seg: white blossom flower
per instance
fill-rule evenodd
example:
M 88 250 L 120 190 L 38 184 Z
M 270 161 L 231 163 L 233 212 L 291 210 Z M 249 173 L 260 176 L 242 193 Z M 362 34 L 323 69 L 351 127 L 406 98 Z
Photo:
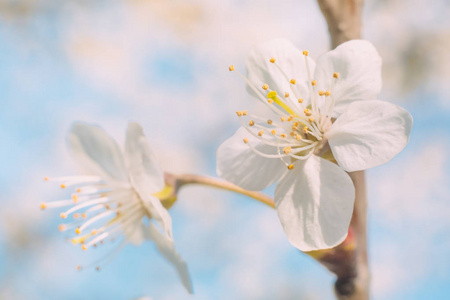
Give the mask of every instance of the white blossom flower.
M 247 61 L 248 79 L 238 73 L 246 82 L 252 94 L 270 109 L 270 118 L 262 118 L 243 111 L 236 112 L 243 126 L 217 150 L 217 173 L 223 178 L 248 190 L 261 190 L 278 181 L 275 193 L 275 203 L 280 220 L 290 242 L 302 251 L 309 251 L 334 247 L 345 239 L 352 214 L 355 195 L 353 184 L 347 172 L 363 170 L 383 164 L 390 160 L 406 146 L 412 126 L 412 116 L 403 109 L 387 102 L 376 100 L 381 87 L 381 60 L 376 50 L 368 41 L 358 40 L 350 41 L 319 57 L 316 64 L 308 55 L 307 51 L 300 52 L 289 41 L 278 39 L 264 43 L 252 50 Z M 230 66 L 230 71 L 234 71 L 234 66 Z
M 154 241 L 160 253 L 174 265 L 186 289 L 192 293 L 192 286 L 186 264 L 175 250 L 172 235 L 171 217 L 165 207 L 160 202 L 169 187 L 165 186 L 164 173 L 159 164 L 145 137 L 141 126 L 136 123 L 128 123 L 124 153 L 112 138 L 102 128 L 78 122 L 72 126 L 68 136 L 68 143 L 72 154 L 76 161 L 89 176 L 76 176 L 52 178 L 44 178 L 48 181 L 59 182 L 62 188 L 74 187 L 74 192 L 69 199 L 40 204 L 42 208 L 70 207 L 60 215 L 64 219 L 71 219 L 71 223 L 59 225 L 60 231 L 73 230 L 78 236 L 71 239 L 74 244 L 80 244 L 83 250 L 122 238 L 123 240 L 103 261 L 118 253 L 128 242 L 139 244 L 146 239 Z M 163 231 L 162 233 L 152 221 L 153 219 Z

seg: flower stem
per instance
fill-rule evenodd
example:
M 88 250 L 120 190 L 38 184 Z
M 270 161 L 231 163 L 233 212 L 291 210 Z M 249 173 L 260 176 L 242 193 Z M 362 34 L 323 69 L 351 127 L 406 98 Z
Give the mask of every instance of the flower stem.
M 262 193 L 253 191 L 248 191 L 233 184 L 225 181 L 214 178 L 203 176 L 191 174 L 184 174 L 178 175 L 166 173 L 165 178 L 166 183 L 169 183 L 175 187 L 175 194 L 182 186 L 190 184 L 195 184 L 207 186 L 237 193 L 247 196 L 256 200 L 272 208 L 276 208 L 274 202 L 272 198 Z

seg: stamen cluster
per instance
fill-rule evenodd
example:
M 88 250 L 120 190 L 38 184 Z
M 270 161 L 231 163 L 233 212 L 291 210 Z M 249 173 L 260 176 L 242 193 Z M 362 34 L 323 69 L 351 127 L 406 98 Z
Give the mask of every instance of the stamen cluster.
M 251 150 L 263 157 L 272 158 L 279 158 L 285 163 L 289 170 L 293 169 L 293 160 L 304 160 L 310 157 L 323 139 L 324 134 L 331 125 L 335 100 L 333 96 L 333 90 L 335 82 L 339 77 L 339 73 L 329 74 L 332 78 L 331 85 L 327 91 L 317 90 L 318 81 L 312 79 L 307 57 L 309 52 L 303 50 L 308 78 L 310 99 L 304 97 L 310 101 L 305 102 L 296 87 L 299 78 L 289 78 L 277 62 L 276 58 L 272 57 L 268 60 L 275 68 L 274 72 L 279 72 L 289 84 L 290 91 L 275 91 L 266 83 L 262 84 L 261 90 L 240 73 L 236 71 L 240 77 L 244 79 L 248 85 L 263 103 L 269 107 L 278 117 L 278 121 L 269 120 L 250 114 L 246 111 L 236 111 L 242 126 L 253 136 L 265 144 L 277 147 L 279 154 L 268 154 L 258 150 L 248 142 L 247 138 L 243 139 L 244 143 L 249 146 Z M 228 70 L 235 71 L 233 64 Z M 250 120 L 244 120 L 245 116 Z M 281 93 L 284 97 L 279 96 Z
M 91 247 L 97 247 L 105 242 L 112 241 L 121 236 L 130 234 L 136 230 L 142 219 L 147 213 L 138 195 L 129 183 L 125 182 L 114 182 L 108 181 L 96 176 L 71 176 L 69 177 L 45 178 L 46 181 L 60 182 L 60 188 L 76 187 L 70 199 L 56 201 L 45 203 L 41 203 L 41 209 L 63 207 L 71 207 L 60 214 L 61 218 L 66 220 L 70 220 L 70 222 L 58 225 L 58 229 L 63 232 L 71 230 L 76 234 L 71 240 L 74 245 L 81 245 L 82 250 L 86 250 Z M 122 248 L 126 241 L 117 248 Z

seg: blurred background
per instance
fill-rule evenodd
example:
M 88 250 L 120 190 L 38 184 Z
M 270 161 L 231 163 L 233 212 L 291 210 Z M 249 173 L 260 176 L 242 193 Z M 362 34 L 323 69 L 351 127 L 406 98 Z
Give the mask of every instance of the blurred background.
M 315 1 L 235 0 L 231 1 L 184 0 L 70 0 L 0 0 L 0 299 L 171 299 L 333 299 L 332 288 L 334 277 L 314 261 L 291 246 L 284 235 L 275 211 L 244 197 L 194 186 L 183 190 L 171 211 L 177 249 L 188 263 L 195 290 L 194 297 L 186 293 L 172 268 L 157 252 L 151 243 L 125 247 L 118 257 L 99 272 L 92 270 L 76 271 L 76 266 L 95 260 L 99 254 L 73 247 L 57 229 L 60 210 L 39 210 L 39 202 L 61 199 L 66 195 L 56 185 L 44 184 L 44 176 L 77 175 L 76 165 L 66 149 L 65 136 L 73 121 L 78 120 L 99 124 L 122 144 L 128 120 L 141 122 L 166 171 L 215 175 L 215 149 L 239 127 L 234 111 L 252 108 L 256 101 L 245 92 L 244 83 L 227 68 L 231 64 L 244 73 L 246 54 L 253 45 L 274 37 L 287 37 L 300 49 L 309 49 L 311 57 L 317 57 L 329 49 L 327 26 Z M 412 113 L 415 122 L 409 146 L 391 162 L 368 172 L 369 206 L 369 250 L 373 299 L 448 299 L 450 295 L 450 141 L 450 3 L 446 0 L 367 0 L 364 11 L 363 36 L 375 45 L 383 59 L 384 88 L 379 98 L 401 105 Z

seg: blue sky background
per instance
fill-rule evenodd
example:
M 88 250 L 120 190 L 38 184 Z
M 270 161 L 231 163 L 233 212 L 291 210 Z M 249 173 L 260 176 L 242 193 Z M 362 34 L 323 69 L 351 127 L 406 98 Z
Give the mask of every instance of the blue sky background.
M 183 189 L 171 211 L 177 248 L 189 265 L 196 295 L 188 296 L 177 279 L 176 274 L 149 243 L 137 247 L 127 246 L 118 257 L 99 272 L 94 270 L 76 271 L 75 266 L 93 261 L 102 254 L 99 250 L 85 252 L 73 247 L 57 229 L 59 210 L 39 211 L 39 202 L 64 198 L 65 194 L 55 186 L 44 184 L 43 177 L 77 174 L 76 165 L 65 148 L 65 135 L 72 122 L 81 120 L 100 125 L 122 144 L 127 122 L 131 120 L 141 123 L 167 171 L 215 175 L 215 149 L 240 126 L 234 115 L 235 110 L 253 107 L 255 102 L 246 92 L 243 83 L 226 69 L 231 63 L 243 72 L 247 52 L 255 44 L 274 37 L 284 37 L 316 57 L 328 50 L 328 38 L 325 21 L 314 1 L 213 1 L 200 0 L 98 1 L 94 6 L 87 1 L 60 2 L 47 0 L 8 2 L 0 6 L 0 225 L 0 299 L 135 299 L 143 296 L 159 299 L 332 299 L 333 276 L 311 259 L 289 245 L 274 211 L 243 197 L 199 187 Z M 450 42 L 449 5 L 444 1 L 366 1 L 364 36 L 376 46 L 383 58 L 384 89 L 379 98 L 401 105 L 411 112 L 415 121 L 410 143 L 406 149 L 388 164 L 368 171 L 369 209 L 369 250 L 373 299 L 448 299 L 450 295 L 450 163 L 448 157 L 450 142 L 450 87 Z

